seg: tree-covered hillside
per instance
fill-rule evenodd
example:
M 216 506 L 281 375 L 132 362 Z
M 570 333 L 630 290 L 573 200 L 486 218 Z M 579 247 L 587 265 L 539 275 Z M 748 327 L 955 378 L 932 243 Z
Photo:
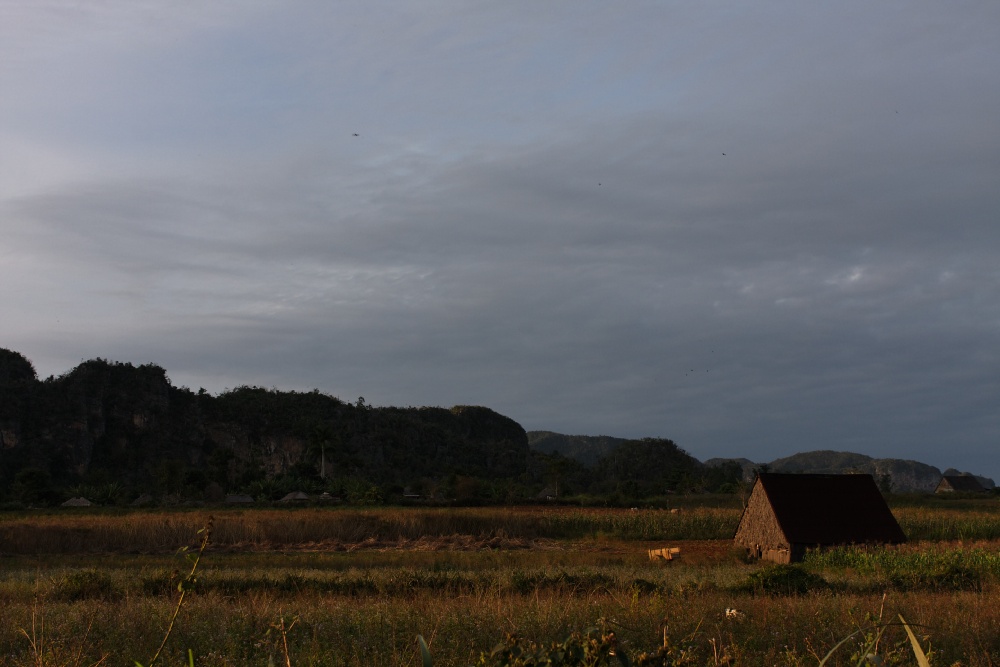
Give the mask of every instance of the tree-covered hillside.
M 245 385 L 216 396 L 173 386 L 164 369 L 151 363 L 139 366 L 100 359 L 86 361 L 61 376 L 39 380 L 30 361 L 16 352 L 0 349 L 0 503 L 55 505 L 76 494 L 104 504 L 127 502 L 143 494 L 176 502 L 219 499 L 236 492 L 271 501 L 290 491 L 325 492 L 349 501 L 366 503 L 417 498 L 442 502 L 518 502 L 542 496 L 600 498 L 624 502 L 675 491 L 716 490 L 729 482 L 725 471 L 707 469 L 669 440 L 600 439 L 608 445 L 590 468 L 567 456 L 529 450 L 527 433 L 514 421 L 483 406 L 405 408 L 372 406 L 360 398 L 351 403 L 318 391 L 294 393 Z
M 533 450 L 547 454 L 557 454 L 574 459 L 588 466 L 595 466 L 601 458 L 611 453 L 615 447 L 627 440 L 609 436 L 594 436 L 566 435 L 549 431 L 529 431 L 527 434 L 529 445 Z
M 561 474 L 550 473 L 550 479 L 562 478 L 564 490 L 575 491 L 584 490 L 593 495 L 623 497 L 647 497 L 676 492 L 714 492 L 732 490 L 741 480 L 742 468 L 736 463 L 724 463 L 714 466 L 706 466 L 668 439 L 657 438 L 629 439 L 600 436 L 567 435 L 546 431 L 528 431 L 528 443 L 537 456 L 544 455 L 550 469 L 561 470 Z
M 177 502 L 221 499 L 228 493 L 246 493 L 262 500 L 273 500 L 290 491 L 326 492 L 351 502 L 403 501 L 482 503 L 519 502 L 545 498 L 603 503 L 629 503 L 677 492 L 723 492 L 737 489 L 757 468 L 781 472 L 871 473 L 887 492 L 933 491 L 942 475 L 937 468 L 914 461 L 875 459 L 861 454 L 831 451 L 804 452 L 759 466 L 745 459 L 716 459 L 702 464 L 669 439 L 651 438 L 635 440 L 605 436 L 573 436 L 544 431 L 526 432 L 513 420 L 482 406 L 404 408 L 372 406 L 360 398 L 351 403 L 318 391 L 298 392 L 242 386 L 216 396 L 173 386 L 164 369 L 151 363 L 137 366 L 100 359 L 87 360 L 63 375 L 40 380 L 31 362 L 18 352 L 0 348 L 0 505 L 51 505 L 78 494 L 103 503 L 124 503 L 142 494 Z M 978 478 L 989 489 L 993 480 Z
M 64 500 L 68 491 L 107 496 L 133 496 L 141 491 L 187 499 L 244 490 L 271 498 L 292 487 L 327 491 L 339 495 L 366 494 L 373 500 L 409 487 L 419 494 L 454 496 L 458 489 L 474 496 L 503 495 L 509 480 L 520 480 L 528 472 L 529 454 L 525 432 L 516 422 L 485 407 L 423 408 L 373 408 L 360 399 L 352 404 L 319 392 L 287 392 L 257 387 L 240 387 L 217 396 L 172 386 L 164 369 L 151 364 L 139 366 L 97 359 L 85 362 L 63 375 L 39 381 L 30 362 L 17 352 L 0 349 L 0 494 L 8 501 L 47 503 Z

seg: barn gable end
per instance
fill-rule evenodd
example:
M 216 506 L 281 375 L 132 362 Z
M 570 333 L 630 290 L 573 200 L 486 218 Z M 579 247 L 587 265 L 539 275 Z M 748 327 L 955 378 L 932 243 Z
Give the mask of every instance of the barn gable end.
M 748 548 L 752 555 L 780 562 L 793 562 L 801 559 L 807 548 L 853 544 L 882 543 L 902 543 L 905 537 L 870 475 L 826 475 L 762 473 L 758 478 L 734 538 L 736 544 Z
M 734 540 L 736 544 L 747 548 L 753 557 L 782 562 L 788 562 L 783 555 L 789 552 L 789 543 L 783 532 L 764 488 L 758 481 L 754 486 L 738 526 Z

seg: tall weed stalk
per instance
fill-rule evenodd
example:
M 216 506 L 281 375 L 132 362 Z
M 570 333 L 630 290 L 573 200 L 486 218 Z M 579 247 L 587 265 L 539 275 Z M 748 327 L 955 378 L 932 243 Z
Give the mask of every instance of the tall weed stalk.
M 210 542 L 213 525 L 213 517 L 210 516 L 205 526 L 197 532 L 201 535 L 200 545 L 197 551 L 192 553 L 185 553 L 185 557 L 191 564 L 190 572 L 178 583 L 179 597 L 162 640 L 156 651 L 145 667 L 152 667 L 161 654 L 174 629 L 176 621 L 183 606 L 187 595 L 195 589 L 197 582 L 197 570 L 201 559 Z M 193 654 L 189 651 L 190 660 L 193 665 Z M 141 662 L 136 661 L 137 667 L 144 667 Z M 181 550 L 187 552 L 187 546 Z

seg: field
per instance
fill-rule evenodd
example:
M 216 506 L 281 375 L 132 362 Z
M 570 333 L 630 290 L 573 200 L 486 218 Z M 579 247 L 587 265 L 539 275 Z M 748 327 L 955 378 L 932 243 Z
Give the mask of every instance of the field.
M 899 615 L 905 617 L 934 665 L 991 665 L 1000 663 L 1000 512 L 996 500 L 898 503 L 893 509 L 911 540 L 906 546 L 868 550 L 847 548 L 811 555 L 801 567 L 749 564 L 729 543 L 741 510 L 728 498 L 711 503 L 668 510 L 552 508 L 403 509 L 298 508 L 242 510 L 138 511 L 92 510 L 0 515 L 0 665 L 148 665 L 164 638 L 174 612 L 180 610 L 157 664 L 187 664 L 189 649 L 196 665 L 420 665 L 417 634 L 424 636 L 435 665 L 501 664 L 488 656 L 497 643 L 549 644 L 596 626 L 598 638 L 613 632 L 620 652 L 633 656 L 660 649 L 661 664 L 816 665 L 845 637 L 825 664 L 918 664 Z M 681 558 L 671 563 L 649 561 L 648 548 L 680 546 Z M 190 578 L 201 533 L 212 515 L 211 540 Z M 179 609 L 179 586 L 187 591 Z

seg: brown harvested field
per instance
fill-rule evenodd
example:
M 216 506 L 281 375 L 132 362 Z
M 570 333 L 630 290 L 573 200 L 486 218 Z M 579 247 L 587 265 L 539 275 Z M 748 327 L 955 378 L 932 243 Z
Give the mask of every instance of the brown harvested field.
M 200 564 L 197 590 L 186 602 L 167 648 L 169 664 L 185 663 L 189 647 L 198 666 L 265 664 L 419 665 L 414 639 L 419 632 L 429 639 L 436 665 L 469 665 L 511 631 L 539 641 L 555 641 L 604 620 L 632 651 L 655 649 L 666 631 L 673 641 L 689 646 L 692 665 L 718 665 L 723 654 L 735 665 L 814 665 L 842 639 L 860 633 L 826 664 L 848 665 L 866 633 L 885 628 L 878 654 L 889 664 L 914 664 L 902 628 L 882 625 L 903 614 L 938 651 L 933 664 L 1000 665 L 1000 539 L 926 539 L 872 552 L 837 551 L 787 571 L 745 562 L 728 539 L 703 537 L 725 533 L 739 515 L 731 509 L 694 508 L 680 512 L 561 508 L 403 509 L 307 509 L 221 510 L 215 513 L 215 540 Z M 127 664 L 147 660 L 161 638 L 177 599 L 177 582 L 189 564 L 176 548 L 197 545 L 197 530 L 209 519 L 208 511 L 95 513 L 0 516 L 0 593 L 5 623 L 0 624 L 0 667 L 27 665 Z M 965 535 L 988 535 L 997 515 L 978 509 L 968 513 L 917 508 L 905 511 L 913 530 L 946 535 L 957 526 Z M 680 558 L 671 562 L 650 562 L 649 548 L 680 547 Z M 279 632 L 283 618 L 290 646 L 286 656 Z
M 507 544 L 522 548 L 525 542 L 549 539 L 616 539 L 635 540 L 713 538 L 731 538 L 739 510 L 706 508 L 676 513 L 660 510 L 639 510 L 562 508 L 348 509 L 307 508 L 285 509 L 233 510 L 224 508 L 211 511 L 137 511 L 121 513 L 90 511 L 0 516 L 0 553 L 23 554 L 41 553 L 118 552 L 164 553 L 193 542 L 197 531 L 214 518 L 213 546 L 217 548 L 260 550 L 295 548 L 304 544 L 325 545 L 336 551 L 362 544 L 424 543 L 428 540 L 461 536 L 453 542 L 484 543 L 498 548 Z

